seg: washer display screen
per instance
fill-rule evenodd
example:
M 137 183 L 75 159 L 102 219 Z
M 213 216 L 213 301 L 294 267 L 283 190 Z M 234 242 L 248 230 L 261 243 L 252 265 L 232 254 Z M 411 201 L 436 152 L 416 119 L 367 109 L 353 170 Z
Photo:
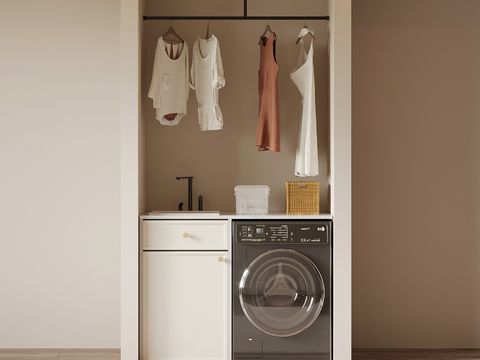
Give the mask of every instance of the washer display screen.
M 288 249 L 274 249 L 260 255 L 252 261 L 243 274 L 240 282 L 239 293 L 240 303 L 245 314 L 251 323 L 260 330 L 270 335 L 278 337 L 285 337 L 292 336 L 301 332 L 307 328 L 313 323 L 320 313 L 324 303 L 325 289 L 323 278 L 314 263 L 304 255 L 294 250 Z

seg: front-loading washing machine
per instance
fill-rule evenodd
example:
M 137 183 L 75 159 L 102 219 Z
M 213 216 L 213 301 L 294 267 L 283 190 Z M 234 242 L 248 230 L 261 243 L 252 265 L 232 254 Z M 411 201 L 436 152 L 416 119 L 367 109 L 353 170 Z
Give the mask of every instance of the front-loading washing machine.
M 235 220 L 233 224 L 233 282 L 233 316 L 232 323 L 233 359 L 260 358 L 267 360 L 330 360 L 332 345 L 331 290 L 332 268 L 332 222 L 328 220 L 307 220 L 303 221 L 289 220 Z

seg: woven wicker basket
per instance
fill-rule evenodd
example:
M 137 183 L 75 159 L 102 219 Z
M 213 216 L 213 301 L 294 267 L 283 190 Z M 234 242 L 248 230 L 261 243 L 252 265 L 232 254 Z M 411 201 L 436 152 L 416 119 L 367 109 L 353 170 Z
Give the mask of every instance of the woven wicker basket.
M 319 182 L 286 182 L 286 215 L 312 215 L 319 214 Z

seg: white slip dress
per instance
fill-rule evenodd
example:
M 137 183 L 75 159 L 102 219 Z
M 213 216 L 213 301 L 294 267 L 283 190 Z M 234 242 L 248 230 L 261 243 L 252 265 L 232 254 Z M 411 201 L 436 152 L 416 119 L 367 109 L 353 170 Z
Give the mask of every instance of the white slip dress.
M 314 176 L 319 174 L 317 138 L 316 121 L 315 90 L 315 82 L 313 60 L 313 39 L 311 42 L 308 55 L 305 50 L 303 41 L 303 37 L 308 31 L 313 33 L 310 29 L 303 28 L 299 35 L 301 48 L 298 64 L 290 74 L 291 79 L 295 84 L 300 92 L 302 98 L 301 103 L 301 120 L 300 120 L 295 163 L 295 171 L 294 175 L 299 177 Z

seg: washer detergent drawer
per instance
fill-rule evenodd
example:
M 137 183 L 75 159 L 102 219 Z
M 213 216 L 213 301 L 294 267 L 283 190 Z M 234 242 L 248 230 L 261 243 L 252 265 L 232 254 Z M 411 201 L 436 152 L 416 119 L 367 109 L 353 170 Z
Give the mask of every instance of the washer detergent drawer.
M 228 221 L 224 220 L 148 220 L 143 222 L 142 226 L 143 250 L 227 250 Z

